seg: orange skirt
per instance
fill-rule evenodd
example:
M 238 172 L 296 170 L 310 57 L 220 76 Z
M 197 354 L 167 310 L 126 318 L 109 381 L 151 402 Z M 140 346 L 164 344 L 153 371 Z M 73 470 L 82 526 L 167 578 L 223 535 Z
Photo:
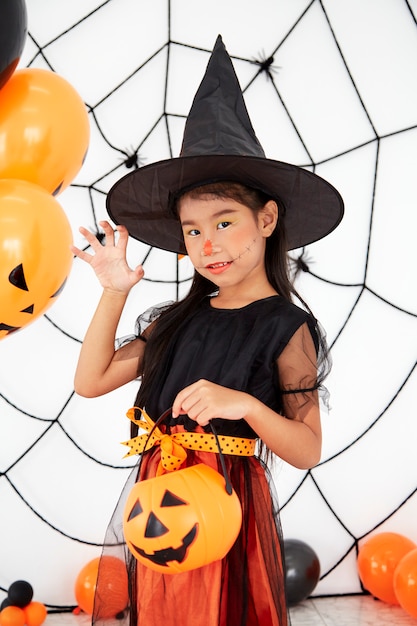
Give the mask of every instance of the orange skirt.
M 121 533 L 121 520 L 125 501 L 133 483 L 127 483 L 108 530 L 105 543 L 103 554 L 118 555 L 125 560 L 129 581 L 129 592 L 130 604 L 123 618 L 117 623 L 123 626 L 239 626 L 287 626 L 288 622 L 285 598 L 282 537 L 279 519 L 278 505 L 270 475 L 264 464 L 256 457 L 225 455 L 226 464 L 233 487 L 239 497 L 242 508 L 242 525 L 238 538 L 226 556 L 221 560 L 191 571 L 175 574 L 163 574 L 147 567 L 135 559 L 123 544 Z M 142 480 L 155 476 L 160 459 L 159 447 L 155 447 L 142 457 L 139 469 L 134 472 L 133 478 Z M 214 453 L 187 451 L 186 466 L 204 463 L 221 472 L 218 455 Z M 99 572 L 93 618 L 94 626 L 106 625 L 106 620 L 100 620 L 100 605 L 107 600 L 101 590 Z

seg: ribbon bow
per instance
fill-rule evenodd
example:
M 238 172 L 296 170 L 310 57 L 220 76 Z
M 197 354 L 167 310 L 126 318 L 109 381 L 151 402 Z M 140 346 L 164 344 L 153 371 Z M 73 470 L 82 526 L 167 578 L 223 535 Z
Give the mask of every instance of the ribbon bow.
M 124 456 L 124 458 L 134 455 L 140 454 L 156 445 L 160 445 L 161 455 L 161 461 L 157 470 L 157 475 L 176 470 L 180 467 L 187 457 L 187 453 L 180 441 L 188 434 L 182 432 L 169 435 L 162 432 L 158 427 L 154 427 L 154 423 L 147 413 L 142 409 L 135 407 L 131 407 L 125 415 L 142 430 L 147 432 L 121 443 L 131 448 Z M 140 411 L 141 415 L 139 419 L 136 419 L 135 414 L 136 409 Z

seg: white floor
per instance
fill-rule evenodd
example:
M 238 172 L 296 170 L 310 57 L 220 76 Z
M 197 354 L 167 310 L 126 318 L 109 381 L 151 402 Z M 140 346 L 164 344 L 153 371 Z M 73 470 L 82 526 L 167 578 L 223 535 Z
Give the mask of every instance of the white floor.
M 369 596 L 357 596 L 355 597 L 346 597 L 313 599 L 299 604 L 291 610 L 291 626 L 386 626 L 390 625 L 397 626 L 417 626 L 417 619 L 413 618 L 398 606 L 390 606 L 385 603 L 375 600 Z
M 356 596 L 352 597 L 320 598 L 304 601 L 291 609 L 291 626 L 405 626 L 417 626 L 417 621 L 399 607 L 391 606 L 375 600 L 369 596 Z M 62 614 L 49 614 L 43 625 L 48 626 L 88 626 L 90 622 L 90 617 L 84 614 L 78 615 L 60 613 Z M 116 626 L 121 623 L 113 620 L 108 622 L 108 626 Z

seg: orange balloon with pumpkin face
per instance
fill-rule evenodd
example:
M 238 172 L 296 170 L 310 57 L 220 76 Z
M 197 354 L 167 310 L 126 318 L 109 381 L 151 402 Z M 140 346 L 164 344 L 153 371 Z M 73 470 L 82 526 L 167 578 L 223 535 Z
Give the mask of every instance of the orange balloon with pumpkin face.
M 174 574 L 198 568 L 223 558 L 231 548 L 239 533 L 242 520 L 241 506 L 238 497 L 234 491 L 229 495 L 226 491 L 224 478 L 215 469 L 203 464 L 199 464 L 136 483 L 129 494 L 124 511 L 123 525 L 124 535 L 129 549 L 136 559 L 149 568 L 167 574 Z
M 85 104 L 72 85 L 62 77 L 52 71 L 36 68 L 27 68 L 16 71 L 0 91 L 0 179 L 12 179 L 25 180 L 39 185 L 54 195 L 58 195 L 71 183 L 83 164 L 89 143 L 90 133 L 88 114 Z
M 25 326 L 43 314 L 53 303 L 63 288 L 71 267 L 73 258 L 70 248 L 72 241 L 72 231 L 66 215 L 58 202 L 46 191 L 40 187 L 26 181 L 14 180 L 0 180 L 0 339 Z

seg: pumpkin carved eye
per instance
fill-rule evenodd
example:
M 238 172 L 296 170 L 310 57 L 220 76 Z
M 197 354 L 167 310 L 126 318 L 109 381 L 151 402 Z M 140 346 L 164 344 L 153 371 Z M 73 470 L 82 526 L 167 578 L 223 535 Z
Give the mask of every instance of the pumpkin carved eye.
M 23 268 L 23 264 L 19 264 L 11 271 L 8 278 L 10 283 L 14 286 L 23 291 L 29 291 L 26 280 Z M 32 304 L 25 308 L 20 311 L 22 313 L 27 313 L 32 315 L 34 310 L 34 305 Z
M 170 491 L 166 490 L 163 496 L 160 506 L 163 507 L 168 507 L 188 505 L 189 503 L 182 499 L 177 496 Z M 139 499 L 137 499 L 132 508 L 130 513 L 128 517 L 128 521 L 129 521 L 141 514 L 144 511 L 140 503 Z
M 153 512 L 150 512 L 147 522 L 144 536 L 148 538 L 161 536 L 169 531 L 169 530 L 158 518 Z M 182 506 L 190 504 L 180 498 L 168 490 L 165 490 L 160 506 L 161 508 L 166 507 Z M 137 499 L 128 517 L 128 521 L 132 520 L 143 512 L 143 509 L 140 503 L 139 499 Z
M 166 507 L 177 506 L 188 505 L 189 503 L 180 498 L 168 490 L 166 490 L 162 499 L 161 503 L 161 507 Z
M 147 522 L 144 536 L 147 538 L 154 538 L 162 536 L 170 531 L 157 517 L 152 511 L 149 515 Z
M 19 263 L 10 273 L 8 278 L 10 283 L 17 288 L 23 291 L 29 291 L 22 263 Z M 50 296 L 52 300 L 52 298 L 56 298 L 63 290 L 67 281 L 67 277 L 65 279 L 58 289 Z M 32 304 L 22 310 L 19 312 L 24 313 L 33 314 L 34 310 L 34 305 Z
M 159 537 L 170 531 L 157 517 L 152 511 L 148 518 L 145 533 L 145 537 L 149 538 L 154 537 Z M 163 507 L 167 507 L 182 506 L 189 504 L 168 490 L 166 490 L 163 496 L 160 506 Z
M 128 521 L 129 521 L 136 517 L 143 512 L 143 510 L 140 504 L 139 500 L 137 500 L 134 505 L 128 517 Z
M 10 272 L 9 277 L 9 282 L 13 285 L 22 290 L 28 291 L 28 287 L 26 281 L 22 264 L 19 264 Z

